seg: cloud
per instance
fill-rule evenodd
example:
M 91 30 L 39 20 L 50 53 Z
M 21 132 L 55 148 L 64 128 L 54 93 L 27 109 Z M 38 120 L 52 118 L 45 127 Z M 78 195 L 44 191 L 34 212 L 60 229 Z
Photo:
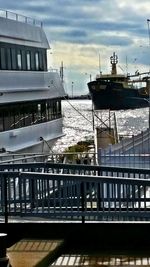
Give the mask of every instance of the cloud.
M 101 38 L 101 40 L 106 40 L 106 44 L 107 46 L 110 39 L 110 45 L 113 44 L 112 39 L 106 37 L 110 32 L 114 32 L 114 35 L 118 35 L 118 32 L 124 32 L 128 39 L 125 43 L 127 46 L 129 42 L 129 38 L 131 38 L 131 43 L 134 36 L 145 35 L 146 31 L 144 23 L 141 23 L 144 17 L 141 13 L 138 7 L 146 11 L 145 5 L 147 7 L 148 1 L 144 0 L 145 4 L 141 4 L 139 0 L 127 1 L 123 0 L 119 3 L 121 1 L 113 0 L 77 0 L 79 1 L 71 0 L 51 0 L 53 1 L 45 0 L 34 0 L 26 1 L 24 0 L 15 2 L 15 1 L 8 0 L 4 1 L 0 0 L 0 6 L 3 8 L 7 8 L 13 11 L 19 11 L 24 14 L 28 16 L 32 16 L 38 19 L 43 20 L 45 27 L 47 31 L 52 36 L 53 33 L 53 39 L 59 41 L 64 41 L 72 43 L 80 43 L 82 44 L 87 42 L 98 44 L 99 43 L 96 36 L 96 33 L 100 33 L 107 38 Z M 84 34 L 81 36 L 80 32 Z M 114 40 L 116 39 L 114 36 Z

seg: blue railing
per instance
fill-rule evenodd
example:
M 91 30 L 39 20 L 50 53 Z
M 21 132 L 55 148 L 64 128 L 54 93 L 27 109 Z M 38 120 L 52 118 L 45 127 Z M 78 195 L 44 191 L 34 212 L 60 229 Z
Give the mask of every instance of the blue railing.
M 45 218 L 49 220 L 66 221 L 75 221 L 83 223 L 87 221 L 150 221 L 150 169 L 130 169 L 105 167 L 85 165 L 54 164 L 46 163 L 33 163 L 31 164 L 24 164 L 0 165 L 0 217 L 6 222 L 15 217 L 22 219 L 35 217 L 39 220 Z

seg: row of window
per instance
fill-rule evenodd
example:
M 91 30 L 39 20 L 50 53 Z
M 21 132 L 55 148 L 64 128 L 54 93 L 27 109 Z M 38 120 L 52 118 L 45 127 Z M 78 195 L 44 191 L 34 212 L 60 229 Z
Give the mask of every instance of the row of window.
M 0 106 L 0 132 L 19 128 L 28 126 L 45 122 L 53 120 L 61 117 L 61 104 L 60 100 L 46 100 L 37 102 L 35 102 L 31 104 L 30 102 L 23 103 L 13 104 L 2 106 Z
M 0 69 L 3 70 L 24 70 L 31 71 L 29 70 L 36 71 L 46 71 L 47 69 L 47 62 L 46 49 L 27 47 L 19 45 L 8 44 L 0 43 Z

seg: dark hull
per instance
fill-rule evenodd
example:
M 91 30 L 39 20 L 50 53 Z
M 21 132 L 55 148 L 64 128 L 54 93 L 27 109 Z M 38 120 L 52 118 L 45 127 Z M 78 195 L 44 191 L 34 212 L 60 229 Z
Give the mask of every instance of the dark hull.
M 91 81 L 93 82 L 88 83 L 88 86 L 89 90 L 95 110 L 108 109 L 112 110 L 129 109 L 133 109 L 147 107 L 149 106 L 149 96 L 146 94 L 142 94 L 139 89 L 131 88 L 123 88 L 122 84 L 116 83 L 109 83 L 109 84 L 96 81 Z

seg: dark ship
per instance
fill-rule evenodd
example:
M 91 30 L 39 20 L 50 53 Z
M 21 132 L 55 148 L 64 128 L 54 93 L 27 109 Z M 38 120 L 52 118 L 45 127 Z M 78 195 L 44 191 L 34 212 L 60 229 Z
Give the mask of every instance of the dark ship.
M 103 74 L 97 75 L 96 80 L 88 82 L 88 86 L 89 90 L 95 110 L 108 109 L 112 110 L 129 109 L 141 108 L 149 106 L 149 101 L 150 81 L 149 72 L 141 73 L 138 72 L 133 75 L 127 75 L 117 74 L 117 70 L 116 66 L 118 62 L 118 56 L 114 53 L 110 58 L 111 66 L 112 67 L 111 74 Z M 139 77 L 135 79 L 130 79 L 137 76 Z M 147 76 L 142 76 L 146 74 Z

